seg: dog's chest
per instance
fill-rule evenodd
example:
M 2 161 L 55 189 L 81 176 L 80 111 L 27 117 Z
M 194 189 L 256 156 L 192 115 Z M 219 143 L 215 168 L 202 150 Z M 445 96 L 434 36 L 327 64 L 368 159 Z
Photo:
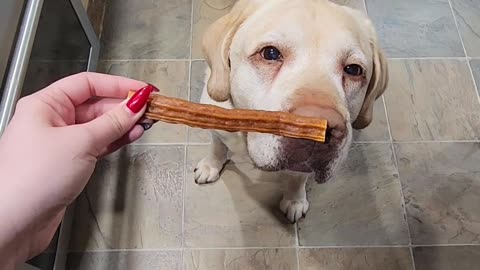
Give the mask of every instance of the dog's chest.
M 213 134 L 215 136 L 225 144 L 229 150 L 231 156 L 230 158 L 236 161 L 249 162 L 251 161 L 248 154 L 246 139 L 245 135 L 239 132 L 232 133 L 228 132 L 220 131 L 214 131 Z
M 250 161 L 247 148 L 246 138 L 245 134 L 238 132 L 228 132 L 217 130 L 212 131 L 212 135 L 217 137 L 222 143 L 226 145 L 229 150 L 232 159 L 240 159 L 243 161 Z M 213 100 L 208 94 L 206 87 L 208 79 L 210 74 L 210 69 L 206 69 L 205 84 L 200 100 L 200 103 L 218 106 L 227 109 L 233 109 L 234 107 L 230 100 L 223 102 L 218 102 Z

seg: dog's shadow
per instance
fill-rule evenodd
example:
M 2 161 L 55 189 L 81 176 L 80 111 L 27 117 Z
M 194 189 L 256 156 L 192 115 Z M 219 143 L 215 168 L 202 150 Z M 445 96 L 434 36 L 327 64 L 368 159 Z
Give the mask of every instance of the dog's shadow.
M 353 144 L 345 161 L 338 169 L 332 179 L 321 185 L 311 181 L 307 184 L 307 194 L 310 204 L 310 208 L 306 218 L 300 226 L 302 230 L 299 241 L 301 245 L 356 246 L 387 245 L 397 245 L 408 244 L 408 230 L 405 222 L 401 187 L 391 145 L 387 144 Z
M 113 162 L 109 159 L 105 159 L 99 162 L 89 182 L 77 200 L 74 211 L 72 231 L 69 246 L 69 256 L 66 263 L 67 269 L 78 269 L 83 260 L 86 265 L 93 259 L 85 259 L 85 251 L 96 248 L 109 250 L 115 249 L 122 243 L 130 243 L 135 232 L 135 228 L 130 224 L 123 222 L 117 222 L 105 223 L 105 217 L 102 222 L 98 219 L 106 212 L 112 212 L 108 217 L 113 219 L 114 215 L 120 215 L 125 214 L 127 199 L 129 196 L 138 192 L 136 185 L 130 183 L 137 177 L 142 177 L 140 171 L 133 175 L 128 173 L 128 166 L 124 166 L 130 162 L 128 147 L 124 147 L 114 154 Z M 120 258 L 122 254 L 117 252 L 113 252 L 106 255 L 110 259 L 104 260 L 99 259 L 97 266 L 101 268 L 106 267 L 116 269 L 120 267 Z M 129 200 L 128 203 L 132 209 L 137 209 L 137 200 Z M 110 173 L 114 173 L 114 176 L 110 178 L 106 177 Z M 129 264 L 131 261 L 127 258 L 124 263 Z M 106 196 L 111 199 L 102 200 Z
M 268 172 L 262 171 L 256 168 L 250 163 L 235 163 L 229 160 L 225 165 L 221 173 L 221 179 L 228 190 L 232 198 L 232 202 L 237 210 L 236 203 L 241 203 L 244 199 L 237 189 L 240 186 L 236 182 L 240 181 L 241 186 L 247 196 L 255 202 L 255 204 L 271 217 L 286 227 L 292 226 L 291 225 L 279 208 L 279 206 L 285 188 L 288 175 L 280 172 Z M 229 174 L 236 174 L 235 179 L 229 179 Z M 245 170 L 251 170 L 250 173 Z
M 401 188 L 398 176 L 398 172 L 393 159 L 391 145 L 352 145 L 349 157 L 331 180 L 324 184 L 319 184 L 309 179 L 307 185 L 307 194 L 310 204 L 310 208 L 305 220 L 300 220 L 298 227 L 305 230 L 300 238 L 301 245 L 366 245 L 387 245 L 408 244 L 408 234 L 403 214 L 403 204 L 401 196 Z M 289 222 L 280 210 L 279 205 L 283 192 L 287 186 L 287 182 L 293 179 L 285 173 L 276 173 L 259 171 L 249 164 L 231 162 L 225 166 L 220 179 L 229 191 L 235 209 L 241 209 L 240 204 L 245 201 L 245 194 L 259 206 L 268 217 L 273 217 L 286 228 L 291 228 Z M 239 187 L 244 189 L 239 193 Z

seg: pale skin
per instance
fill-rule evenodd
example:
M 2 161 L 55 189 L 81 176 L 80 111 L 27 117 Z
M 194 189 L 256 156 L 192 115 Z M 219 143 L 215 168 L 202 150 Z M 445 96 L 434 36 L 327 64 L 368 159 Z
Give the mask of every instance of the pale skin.
M 74 201 L 84 188 L 93 172 L 96 162 L 102 157 L 140 138 L 144 132 L 144 128 L 138 123 L 145 110 L 145 105 L 136 113 L 129 109 L 126 98 L 129 90 L 136 90 L 146 86 L 145 83 L 121 77 L 92 73 L 81 73 L 61 80 L 19 101 L 14 115 L 0 141 L 0 227 L 0 269 L 14 269 L 16 264 L 23 262 L 40 253 L 48 246 L 63 217 L 66 207 Z

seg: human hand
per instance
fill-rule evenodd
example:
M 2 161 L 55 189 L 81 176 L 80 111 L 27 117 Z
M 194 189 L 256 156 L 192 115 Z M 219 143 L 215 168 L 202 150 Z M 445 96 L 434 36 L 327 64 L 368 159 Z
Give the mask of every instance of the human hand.
M 47 247 L 63 217 L 65 209 L 82 191 L 92 174 L 98 159 L 122 146 L 140 138 L 144 131 L 143 125 L 137 124 L 145 110 L 147 98 L 155 88 L 144 83 L 125 78 L 95 73 L 81 73 L 63 79 L 29 96 L 23 98 L 18 102 L 15 114 L 0 140 L 0 220 L 8 222 L 0 225 L 0 261 L 3 261 L 2 248 L 4 244 L 17 244 L 15 257 L 24 260 L 39 253 Z M 135 90 L 145 87 L 127 102 L 126 98 L 129 90 Z M 13 250 L 11 245 L 6 249 Z

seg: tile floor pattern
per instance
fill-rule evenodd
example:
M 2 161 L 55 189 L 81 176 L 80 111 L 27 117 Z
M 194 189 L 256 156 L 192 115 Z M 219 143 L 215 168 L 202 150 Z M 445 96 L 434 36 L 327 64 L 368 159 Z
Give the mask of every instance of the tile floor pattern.
M 480 51 L 480 0 L 337 0 L 336 2 L 368 12 L 374 22 L 389 60 L 391 82 L 386 94 L 375 107 L 374 123 L 367 129 L 356 134 L 350 157 L 334 181 L 322 185 L 310 184 L 308 194 L 312 205 L 307 217 L 297 225 L 287 224 L 277 209 L 281 187 L 277 178 L 256 170 L 244 160 L 234 158 L 216 184 L 199 187 L 193 183 L 192 168 L 204 154 L 210 140 L 208 132 L 179 126 L 159 124 L 140 141 L 101 162 L 91 182 L 78 201 L 68 263 L 68 269 L 298 269 L 358 270 L 369 269 L 413 270 L 476 269 L 480 262 L 480 173 L 480 107 L 477 88 L 480 83 Z M 100 68 L 103 72 L 128 76 L 155 84 L 167 95 L 198 101 L 203 84 L 205 66 L 200 46 L 202 35 L 208 25 L 228 11 L 235 0 L 108 0 L 102 37 L 103 50 Z

